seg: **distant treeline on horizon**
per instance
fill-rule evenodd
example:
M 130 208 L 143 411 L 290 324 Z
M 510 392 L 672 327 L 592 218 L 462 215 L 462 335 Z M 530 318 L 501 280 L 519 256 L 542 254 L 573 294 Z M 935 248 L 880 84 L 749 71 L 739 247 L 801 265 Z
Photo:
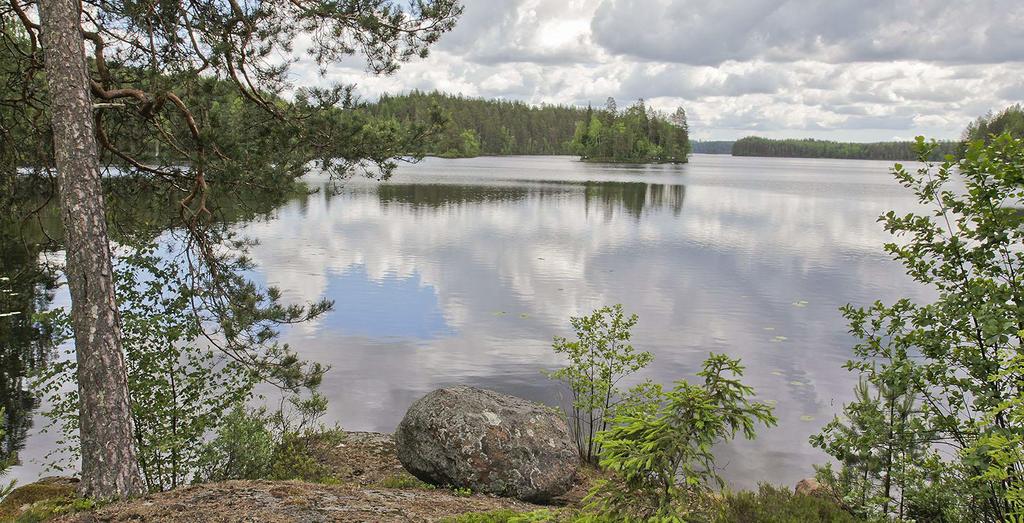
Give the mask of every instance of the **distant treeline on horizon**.
M 589 108 L 566 105 L 533 105 L 518 101 L 466 97 L 438 92 L 414 91 L 404 94 L 382 96 L 377 102 L 365 105 L 366 111 L 375 117 L 394 118 L 405 123 L 424 123 L 437 113 L 442 114 L 449 124 L 426 147 L 427 154 L 448 157 L 471 157 L 485 155 L 581 155 L 579 136 L 573 139 L 579 125 L 593 121 L 594 114 L 628 115 L 630 109 L 608 112 L 607 108 Z M 917 159 L 913 141 L 900 141 L 865 143 L 812 139 L 776 139 L 751 136 L 734 141 L 688 141 L 692 153 L 715 154 L 730 154 L 736 156 L 850 159 L 905 161 Z M 1024 136 L 1024 113 L 1019 106 L 1012 106 L 999 113 L 982 116 L 965 131 L 965 139 L 976 139 L 1003 132 Z M 957 155 L 962 147 L 963 141 L 944 141 L 938 143 L 931 159 L 940 160 L 947 154 Z M 667 116 L 648 109 L 640 123 L 670 120 Z M 646 133 L 621 133 L 639 143 Z M 626 119 L 615 123 L 625 125 L 632 120 Z
M 874 143 L 843 142 L 815 139 L 773 139 L 751 136 L 735 141 L 692 141 L 693 153 L 712 154 L 724 154 L 736 156 L 765 157 L 816 158 L 882 160 L 893 161 L 909 161 L 917 159 L 913 141 L 872 142 Z M 941 141 L 933 152 L 930 159 L 941 160 L 948 154 L 956 155 L 961 147 L 961 141 Z
M 732 156 L 739 156 L 852 159 L 906 161 L 918 159 L 914 141 L 903 141 L 864 143 L 846 142 L 812 139 L 772 139 L 757 137 L 745 137 L 735 142 L 732 148 Z M 938 142 L 929 159 L 940 160 L 947 155 L 957 155 L 961 145 L 959 141 Z

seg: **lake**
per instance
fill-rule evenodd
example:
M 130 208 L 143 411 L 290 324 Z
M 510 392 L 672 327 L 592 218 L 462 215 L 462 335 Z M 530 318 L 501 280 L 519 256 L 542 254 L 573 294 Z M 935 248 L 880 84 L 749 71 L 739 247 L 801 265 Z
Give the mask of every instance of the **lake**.
M 689 164 L 644 166 L 586 164 L 567 157 L 492 157 L 454 160 L 432 159 L 404 167 L 386 184 L 351 180 L 338 195 L 325 191 L 291 200 L 264 220 L 239 226 L 260 244 L 253 249 L 257 281 L 282 288 L 286 301 L 335 300 L 335 309 L 318 320 L 284 330 L 282 338 L 306 358 L 331 365 L 321 389 L 330 400 L 327 421 L 351 430 L 392 431 L 411 402 L 436 387 L 463 384 L 485 387 L 552 404 L 560 402 L 564 391 L 541 374 L 562 364 L 550 348 L 553 336 L 571 336 L 568 318 L 616 302 L 640 316 L 633 337 L 634 347 L 654 353 L 654 362 L 631 381 L 649 378 L 664 384 L 693 376 L 710 351 L 741 358 L 747 369 L 745 380 L 762 399 L 777 402 L 778 427 L 761 431 L 758 439 L 718 448 L 723 476 L 735 487 L 754 487 L 759 480 L 792 486 L 826 458 L 806 442 L 851 396 L 857 378 L 841 368 L 854 343 L 838 310 L 843 304 L 927 297 L 881 249 L 889 238 L 876 219 L 883 211 L 916 209 L 916 198 L 893 181 L 887 162 L 694 155 Z M 13 478 L 29 482 L 41 474 L 40 462 L 57 436 L 38 432 L 45 422 L 37 415 Z M 313 187 L 326 183 L 311 176 Z M 59 292 L 55 303 L 67 303 Z

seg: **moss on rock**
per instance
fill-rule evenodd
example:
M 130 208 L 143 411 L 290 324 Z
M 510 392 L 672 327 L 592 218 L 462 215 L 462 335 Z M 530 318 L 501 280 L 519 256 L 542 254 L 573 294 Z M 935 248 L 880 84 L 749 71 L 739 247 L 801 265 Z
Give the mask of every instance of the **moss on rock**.
M 66 504 L 70 503 L 77 498 L 78 480 L 74 478 L 60 477 L 46 477 L 34 483 L 24 485 L 13 490 L 0 504 L 0 521 L 14 521 L 26 513 L 35 505 L 44 502 L 48 505 Z

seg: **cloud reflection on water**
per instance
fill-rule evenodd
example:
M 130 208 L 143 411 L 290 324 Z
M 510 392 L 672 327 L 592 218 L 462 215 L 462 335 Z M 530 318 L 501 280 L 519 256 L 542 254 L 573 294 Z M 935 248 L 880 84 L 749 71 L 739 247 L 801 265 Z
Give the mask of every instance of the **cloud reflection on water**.
M 616 302 L 641 315 L 633 344 L 655 353 L 655 363 L 642 375 L 664 383 L 693 375 L 709 350 L 741 357 L 748 369 L 747 381 L 766 399 L 778 401 L 779 427 L 763 432 L 758 440 L 721 449 L 727 479 L 747 488 L 760 478 L 788 484 L 811 473 L 811 464 L 823 458 L 806 441 L 849 396 L 855 379 L 839 366 L 848 359 L 851 342 L 837 307 L 921 293 L 879 249 L 888 238 L 875 220 L 885 209 L 910 209 L 915 202 L 890 179 L 884 163 L 711 157 L 697 155 L 688 166 L 597 166 L 559 158 L 483 158 L 471 160 L 429 160 L 401 171 L 392 182 L 379 186 L 354 182 L 337 196 L 322 192 L 288 203 L 273 219 L 249 225 L 245 231 L 262 242 L 252 253 L 263 279 L 282 288 L 287 299 L 311 301 L 326 297 L 336 300 L 336 310 L 315 323 L 294 327 L 284 337 L 306 357 L 333 365 L 323 385 L 331 401 L 330 417 L 350 429 L 392 430 L 412 400 L 438 386 L 465 382 L 549 402 L 558 401 L 558 388 L 540 374 L 560 364 L 549 348 L 552 336 L 568 334 L 568 317 Z

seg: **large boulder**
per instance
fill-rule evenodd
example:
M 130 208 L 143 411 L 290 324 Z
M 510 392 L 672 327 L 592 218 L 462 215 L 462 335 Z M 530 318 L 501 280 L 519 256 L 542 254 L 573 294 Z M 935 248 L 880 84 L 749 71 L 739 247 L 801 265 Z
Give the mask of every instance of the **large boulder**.
M 438 485 L 447 485 L 534 502 L 547 502 L 571 489 L 578 464 L 578 457 L 562 417 L 547 407 L 516 397 L 474 387 L 459 386 L 435 390 L 417 401 L 410 407 L 395 434 L 398 458 L 408 471 L 423 481 Z

